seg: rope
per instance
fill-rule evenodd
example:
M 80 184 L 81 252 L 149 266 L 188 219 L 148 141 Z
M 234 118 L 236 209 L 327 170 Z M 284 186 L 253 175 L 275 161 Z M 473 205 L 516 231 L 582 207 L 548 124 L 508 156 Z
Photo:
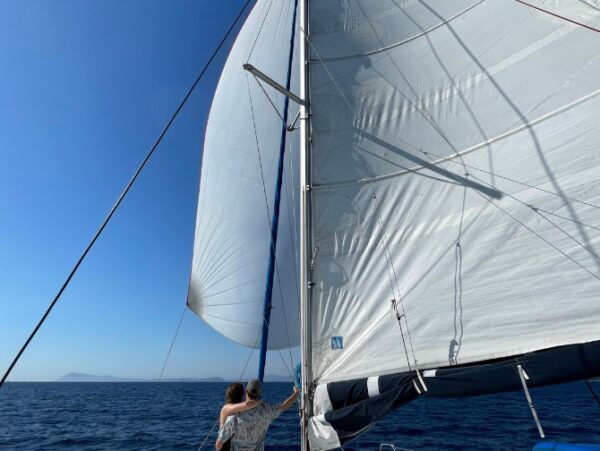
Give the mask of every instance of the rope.
M 586 251 L 597 260 L 600 261 L 600 257 L 592 250 L 586 246 L 580 241 L 557 224 L 544 215 L 540 214 L 538 208 L 532 205 L 528 206 L 537 214 L 543 218 L 552 225 L 573 241 L 579 246 Z
M 460 221 L 459 226 L 458 236 L 455 247 L 455 252 L 454 295 L 454 316 L 453 320 L 454 332 L 454 336 L 450 343 L 449 359 L 451 364 L 458 364 L 458 357 L 462 344 L 463 331 L 462 312 L 462 263 L 463 259 L 461 242 L 467 193 L 467 186 L 465 185 L 463 189 L 463 195 Z M 460 316 L 458 313 L 460 309 Z
M 549 194 L 556 196 L 569 201 L 578 203 L 600 210 L 600 206 L 592 204 L 582 200 L 570 197 L 560 193 L 542 188 L 514 179 L 495 173 L 464 163 L 458 163 L 452 160 L 445 160 L 448 162 L 461 165 L 467 168 L 480 172 L 517 184 Z M 435 161 L 430 157 L 432 156 L 438 159 L 438 160 L 444 158 L 431 152 L 414 148 L 425 155 L 435 163 Z
M 514 0 L 522 4 L 530 7 L 550 15 L 555 17 L 566 21 L 582 27 L 596 32 L 600 32 L 600 29 L 595 28 L 569 18 L 557 14 L 552 12 L 530 4 L 524 1 L 520 0 Z
M 600 407 L 600 400 L 597 394 L 596 394 L 588 380 L 586 380 L 584 381 L 590 392 Z
M 249 53 L 246 63 L 248 63 L 254 51 L 257 42 L 261 34 L 267 17 L 270 11 L 271 7 L 273 3 L 273 0 L 271 0 L 268 6 L 260 26 L 259 30 Z
M 246 78 L 249 98 L 250 102 L 250 106 L 253 129 L 257 151 L 262 184 L 264 198 L 267 216 L 267 224 L 270 228 L 270 210 L 268 200 L 268 196 L 266 190 L 266 186 L 264 177 L 264 173 L 261 154 L 259 141 L 256 128 L 256 124 L 255 115 L 251 92 L 250 88 L 249 77 L 246 72 Z
M 388 275 L 393 298 L 392 303 L 395 310 L 405 352 L 409 371 L 412 370 L 406 344 L 401 322 L 402 317 L 404 317 L 407 324 L 407 335 L 409 335 L 408 322 L 406 319 L 406 314 L 402 300 L 399 283 L 393 264 L 392 257 L 387 242 L 387 236 L 384 228 L 378 200 L 373 187 L 371 183 L 370 185 L 372 192 L 372 197 L 375 203 L 379 226 L 383 237 L 382 241 L 383 243 L 385 259 L 388 266 Z M 395 280 L 398 293 L 398 297 L 402 310 L 402 315 L 398 314 L 392 278 L 392 273 Z M 412 346 L 412 340 L 410 344 L 413 355 L 413 359 L 416 366 L 416 360 Z M 390 275 L 390 267 L 392 271 Z
M 281 355 L 281 350 L 277 349 L 278 353 L 284 365 L 284 367 L 288 373 L 288 374 L 293 382 L 294 378 L 294 377 L 292 373 L 292 372 L 285 361 L 282 354 Z M 266 322 L 266 320 L 263 316 L 263 319 L 264 323 L 268 325 Z M 294 368 L 293 361 L 294 360 L 291 361 L 292 365 L 291 368 Z M 289 344 L 289 340 L 288 343 L 288 349 L 290 349 Z M 291 358 L 291 349 L 290 351 L 290 360 Z
M 277 263 L 277 259 L 275 259 L 276 273 L 277 275 L 278 287 L 280 295 L 280 299 L 282 306 L 282 310 L 284 318 L 284 324 L 286 329 L 286 333 L 288 344 L 288 349 L 291 366 L 291 368 L 294 368 L 294 364 L 292 355 L 291 350 L 291 343 L 290 336 L 287 319 L 287 316 L 285 308 L 285 304 L 281 287 L 281 284 L 279 272 L 279 268 Z M 288 369 L 288 371 L 291 377 L 291 373 Z M 279 352 L 281 356 L 281 352 L 279 351 Z M 287 365 L 286 368 L 287 370 Z
M 160 382 L 162 380 L 164 372 L 168 362 L 177 337 L 187 309 L 185 304 L 174 335 L 172 340 L 168 351 L 163 365 L 159 376 L 156 382 Z M 149 425 L 149 422 L 145 422 L 142 428 L 137 431 L 135 435 L 138 437 L 138 443 L 142 440 L 142 436 L 146 431 Z
M 316 55 L 318 60 L 321 64 L 325 70 L 327 74 L 342 97 L 344 101 L 352 113 L 356 114 L 349 101 L 344 93 L 335 79 L 332 75 L 324 61 L 314 46 L 306 33 L 302 30 L 306 37 L 306 39 L 312 50 Z
M 146 156 L 114 205 L 111 209 L 100 227 L 78 260 L 60 289 L 35 327 L 0 380 L 0 388 L 2 387 L 16 364 L 49 315 L 67 287 L 85 258 L 97 240 L 100 236 L 127 194 L 168 131 L 181 110 L 223 46 L 234 29 L 247 8 L 253 0 L 247 0 L 221 40 L 202 69 L 194 82 Z
M 587 227 L 600 231 L 600 227 L 597 227 L 593 225 L 584 223 L 580 221 L 575 220 L 571 218 L 554 213 L 538 207 L 536 207 L 537 212 L 542 212 L 555 217 L 574 223 L 582 226 Z
M 178 324 L 174 335 L 172 340 L 164 363 L 159 376 L 158 381 L 161 381 L 166 367 L 168 362 L 177 337 L 182 323 L 185 316 L 187 310 L 187 306 L 184 305 L 184 307 Z
M 592 272 L 572 257 L 545 238 L 531 228 L 527 226 L 505 210 L 486 197 L 481 192 L 476 191 L 479 195 L 483 197 L 514 220 L 520 224 L 545 242 L 562 255 L 585 271 L 593 277 L 600 280 L 600 276 Z M 557 225 L 545 216 L 536 211 L 536 208 L 527 204 L 515 197 L 507 193 L 502 193 L 506 196 L 530 208 L 538 215 L 543 218 L 570 238 L 577 244 L 597 259 L 599 258 L 580 242 Z M 473 177 L 484 183 L 488 183 L 474 176 Z
M 254 75 L 253 74 L 254 78 L 264 94 L 276 113 L 283 122 L 285 124 L 286 122 L 282 115 L 279 111 L 275 105 L 273 101 L 266 91 L 264 87 L 258 78 Z

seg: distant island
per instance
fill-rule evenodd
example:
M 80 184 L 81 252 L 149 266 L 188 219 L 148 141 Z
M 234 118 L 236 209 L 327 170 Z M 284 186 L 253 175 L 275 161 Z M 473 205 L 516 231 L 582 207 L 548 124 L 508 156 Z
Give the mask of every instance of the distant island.
M 71 372 L 54 381 L 55 382 L 156 382 L 156 379 L 146 379 L 124 378 L 107 375 L 100 376 L 76 372 Z M 213 382 L 221 383 L 228 382 L 228 380 L 220 377 L 210 377 L 208 378 L 165 378 L 161 379 L 161 382 Z M 291 382 L 290 376 L 268 375 L 265 378 L 265 382 Z
M 155 379 L 146 379 L 124 378 L 117 377 L 106 375 L 101 376 L 75 372 L 71 372 L 54 381 L 57 382 L 155 382 Z M 163 378 L 161 382 L 226 382 L 225 379 L 218 377 L 212 377 L 208 378 Z

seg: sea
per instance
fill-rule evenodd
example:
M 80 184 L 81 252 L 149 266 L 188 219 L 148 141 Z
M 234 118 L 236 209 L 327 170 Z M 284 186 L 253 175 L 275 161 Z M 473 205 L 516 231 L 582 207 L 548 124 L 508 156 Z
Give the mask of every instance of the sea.
M 0 389 L 0 450 L 213 450 L 217 432 L 216 423 L 227 383 L 128 382 L 124 383 L 26 383 L 11 382 Z M 399 450 L 530 450 L 540 439 L 523 391 L 460 399 L 421 398 L 390 414 L 354 441 L 345 446 L 344 450 L 379 450 L 381 443 L 393 444 Z M 572 443 L 600 443 L 600 406 L 582 381 L 550 387 L 531 389 L 532 398 L 548 440 Z M 273 422 L 267 434 L 265 450 L 299 450 L 299 420 L 297 406 L 293 407 Z M 288 383 L 265 383 L 264 397 L 267 402 L 280 402 L 292 393 L 292 385 Z M 600 396 L 600 380 L 590 383 Z

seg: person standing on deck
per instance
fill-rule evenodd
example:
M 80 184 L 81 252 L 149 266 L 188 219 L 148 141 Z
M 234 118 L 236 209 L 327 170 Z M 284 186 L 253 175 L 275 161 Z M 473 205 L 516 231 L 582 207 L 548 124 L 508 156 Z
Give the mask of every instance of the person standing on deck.
M 224 443 L 231 438 L 231 451 L 263 451 L 265 435 L 272 421 L 282 413 L 288 410 L 297 398 L 299 389 L 295 388 L 293 394 L 280 405 L 272 405 L 261 403 L 251 409 L 229 417 L 220 430 L 216 444 L 216 449 L 220 451 Z M 247 398 L 251 400 L 259 400 L 262 390 L 262 383 L 258 380 L 254 379 L 248 382 L 246 389 Z

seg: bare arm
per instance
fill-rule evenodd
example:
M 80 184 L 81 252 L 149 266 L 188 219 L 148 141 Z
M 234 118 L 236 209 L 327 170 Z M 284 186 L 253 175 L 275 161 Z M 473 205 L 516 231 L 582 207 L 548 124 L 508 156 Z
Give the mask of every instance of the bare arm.
M 232 437 L 235 432 L 236 428 L 235 417 L 230 417 L 225 423 L 219 430 L 217 440 L 214 447 L 218 450 L 221 450 L 226 442 Z
M 220 415 L 220 426 L 223 425 L 228 416 L 248 410 L 253 408 L 257 406 L 260 402 L 259 400 L 247 400 L 242 402 L 233 404 L 225 404 L 222 409 Z
M 292 395 L 285 400 L 281 405 L 281 411 L 283 412 L 287 411 L 296 400 L 298 396 L 299 390 L 295 387 L 294 386 L 294 391 Z

